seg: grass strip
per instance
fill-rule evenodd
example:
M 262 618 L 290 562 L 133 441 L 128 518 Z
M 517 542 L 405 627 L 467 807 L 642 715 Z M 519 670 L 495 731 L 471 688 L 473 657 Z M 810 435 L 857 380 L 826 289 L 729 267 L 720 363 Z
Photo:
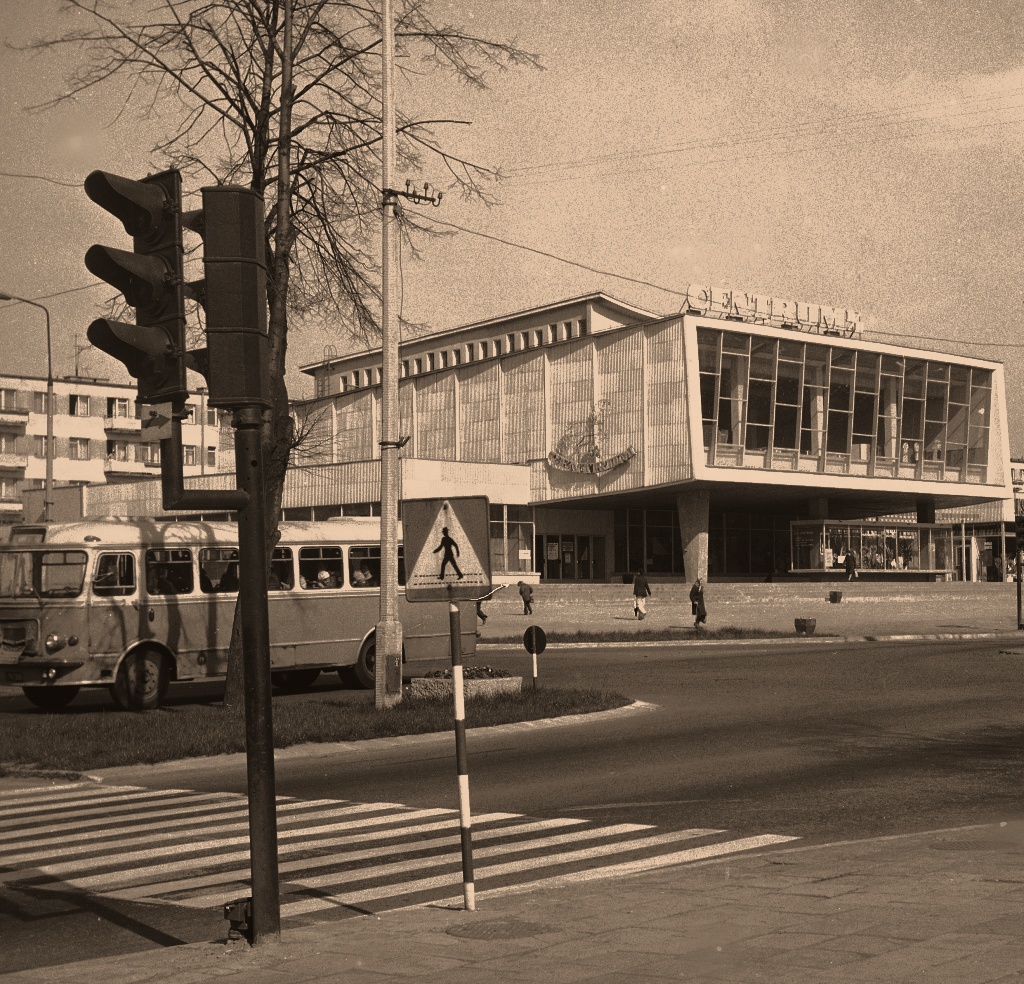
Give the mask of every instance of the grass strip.
M 1 775 L 37 775 L 58 770 L 62 775 L 117 766 L 152 763 L 244 751 L 244 717 L 228 711 L 220 704 L 185 704 L 137 714 L 108 710 L 67 713 L 30 712 L 0 715 Z M 407 699 L 392 708 L 376 710 L 371 695 L 368 700 L 315 696 L 274 701 L 274 747 L 284 748 L 303 743 L 346 742 L 454 730 L 451 700 Z M 546 688 L 471 699 L 466 703 L 466 724 L 471 728 L 599 711 L 627 705 L 632 699 L 620 694 L 595 690 Z

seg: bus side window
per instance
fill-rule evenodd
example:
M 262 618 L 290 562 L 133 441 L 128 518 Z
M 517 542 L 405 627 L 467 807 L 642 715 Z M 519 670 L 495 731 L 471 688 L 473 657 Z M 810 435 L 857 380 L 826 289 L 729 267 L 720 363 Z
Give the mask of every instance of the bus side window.
M 377 587 L 380 583 L 380 547 L 357 547 L 349 548 L 349 583 L 354 587 Z
M 238 550 L 233 548 L 216 547 L 216 548 L 201 548 L 199 556 L 199 576 L 200 588 L 203 593 L 234 592 L 239 590 L 238 571 Z
M 135 557 L 130 553 L 113 554 L 100 554 L 93 583 L 93 592 L 98 596 L 122 596 L 134 593 L 136 584 L 135 577 Z
M 273 551 L 268 581 L 268 590 L 291 590 L 294 584 L 294 575 L 291 548 L 285 548 L 277 547 Z
M 147 593 L 160 595 L 183 594 L 192 594 L 194 587 L 194 582 L 191 550 L 183 549 L 153 549 L 146 552 Z
M 299 562 L 300 586 L 305 589 L 336 588 L 344 585 L 344 561 L 342 548 L 338 546 L 300 547 Z

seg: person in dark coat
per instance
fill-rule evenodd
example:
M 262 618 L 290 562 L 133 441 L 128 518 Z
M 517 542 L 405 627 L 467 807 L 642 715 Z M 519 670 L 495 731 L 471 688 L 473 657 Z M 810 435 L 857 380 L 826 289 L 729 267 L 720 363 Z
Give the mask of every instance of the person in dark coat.
M 846 553 L 845 564 L 845 569 L 848 581 L 856 579 L 858 575 L 856 557 L 855 552 L 851 549 Z
M 691 588 L 689 595 L 691 603 L 691 610 L 695 619 L 694 624 L 695 629 L 699 629 L 700 626 L 707 621 L 707 612 L 704 597 L 704 583 L 702 578 L 698 577 Z
M 532 602 L 532 598 L 533 590 L 530 584 L 519 580 L 518 584 L 519 592 L 522 598 L 524 605 L 524 615 L 528 615 L 533 613 Z
M 646 598 L 651 595 L 651 591 L 649 583 L 644 571 L 640 569 L 635 574 L 633 582 L 634 616 L 637 620 L 643 620 L 646 615 Z

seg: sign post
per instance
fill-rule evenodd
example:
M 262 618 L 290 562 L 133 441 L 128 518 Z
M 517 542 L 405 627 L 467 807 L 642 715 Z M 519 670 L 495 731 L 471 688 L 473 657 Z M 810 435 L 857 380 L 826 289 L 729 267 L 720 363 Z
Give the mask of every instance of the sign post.
M 406 598 L 409 602 L 448 601 L 449 608 L 450 644 L 452 668 L 462 863 L 465 909 L 476 910 L 472 850 L 472 830 L 465 728 L 465 707 L 459 601 L 472 601 L 491 586 L 489 542 L 489 504 L 486 497 L 447 498 L 403 501 L 403 533 L 407 562 Z
M 546 635 L 543 629 L 538 626 L 529 626 L 523 636 L 524 647 L 532 655 L 533 689 L 537 689 L 538 668 L 537 657 L 546 649 Z

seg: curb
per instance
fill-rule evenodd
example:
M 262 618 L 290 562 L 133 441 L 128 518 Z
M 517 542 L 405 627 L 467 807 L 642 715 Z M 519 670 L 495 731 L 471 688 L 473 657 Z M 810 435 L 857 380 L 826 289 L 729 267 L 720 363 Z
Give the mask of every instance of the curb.
M 928 633 L 889 635 L 870 635 L 842 636 L 830 635 L 728 639 L 682 639 L 615 641 L 550 642 L 547 649 L 626 648 L 673 646 L 687 647 L 769 645 L 805 645 L 815 643 L 837 643 L 931 641 L 960 641 L 1005 639 L 1018 641 L 1024 644 L 1024 636 L 1018 632 L 1006 631 L 1001 632 L 953 633 Z M 477 650 L 504 650 L 522 647 L 521 641 L 515 640 L 504 642 L 478 642 Z

